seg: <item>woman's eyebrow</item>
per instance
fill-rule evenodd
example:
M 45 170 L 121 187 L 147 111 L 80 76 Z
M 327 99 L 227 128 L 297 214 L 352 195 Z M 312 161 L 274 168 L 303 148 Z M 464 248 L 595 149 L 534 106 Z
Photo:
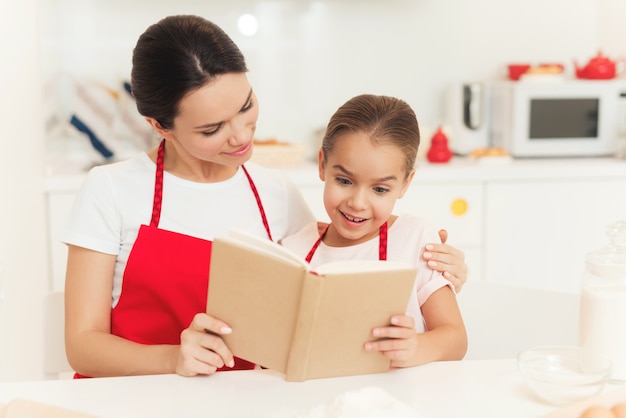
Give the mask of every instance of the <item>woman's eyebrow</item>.
M 220 122 L 204 124 L 205 125 L 201 125 L 191 128 L 194 129 L 205 129 L 220 126 L 223 122 L 224 121 L 220 121 Z M 240 110 L 245 108 L 247 104 L 248 104 L 253 93 L 253 89 L 251 88 L 247 96 L 245 101 Z

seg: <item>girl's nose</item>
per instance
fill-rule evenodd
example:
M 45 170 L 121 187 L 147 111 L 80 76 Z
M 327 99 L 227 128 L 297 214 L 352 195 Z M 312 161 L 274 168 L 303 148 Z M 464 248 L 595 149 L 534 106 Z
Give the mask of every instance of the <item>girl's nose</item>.
M 355 189 L 348 200 L 348 204 L 351 208 L 356 209 L 363 209 L 367 207 L 367 202 L 365 190 L 359 189 Z

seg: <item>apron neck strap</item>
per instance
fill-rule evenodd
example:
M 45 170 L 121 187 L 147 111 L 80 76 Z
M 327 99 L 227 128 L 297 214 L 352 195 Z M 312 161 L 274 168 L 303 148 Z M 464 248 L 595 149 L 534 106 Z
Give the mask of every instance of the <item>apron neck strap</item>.
M 388 230 L 388 226 L 387 222 L 384 222 L 379 229 L 379 260 L 387 260 L 387 252 Z M 310 263 L 314 254 L 325 236 L 331 224 L 328 224 L 315 243 L 307 255 L 305 259 L 308 263 Z

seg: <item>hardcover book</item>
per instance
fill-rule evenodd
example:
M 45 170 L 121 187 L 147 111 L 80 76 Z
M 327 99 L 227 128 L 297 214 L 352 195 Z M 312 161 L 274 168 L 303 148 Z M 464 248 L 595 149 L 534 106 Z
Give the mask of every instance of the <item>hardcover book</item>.
M 276 243 L 239 231 L 232 231 L 227 236 L 215 238 L 212 247 L 207 313 L 226 322 L 234 331 L 222 337 L 234 355 L 283 374 L 288 381 L 302 381 L 309 379 L 385 372 L 390 368 L 390 361 L 380 353 L 365 351 L 364 344 L 375 339 L 372 335 L 372 328 L 389 325 L 392 315 L 405 313 L 415 278 L 416 269 L 406 263 L 387 261 L 362 261 L 350 260 L 323 265 L 313 271 L 303 258 Z

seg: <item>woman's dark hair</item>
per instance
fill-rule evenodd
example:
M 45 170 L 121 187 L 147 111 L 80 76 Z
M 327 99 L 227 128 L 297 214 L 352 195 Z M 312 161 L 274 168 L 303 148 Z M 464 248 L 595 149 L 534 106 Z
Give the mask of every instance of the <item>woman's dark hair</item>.
M 374 144 L 392 144 L 398 146 L 405 155 L 405 168 L 407 177 L 413 169 L 420 140 L 419 126 L 415 113 L 407 103 L 395 97 L 370 95 L 366 94 L 357 96 L 349 100 L 334 113 L 329 122 L 323 139 L 322 148 L 325 161 L 332 150 L 338 138 L 344 134 L 362 132 L 368 135 Z
M 136 101 L 138 110 L 141 115 L 154 118 L 166 129 L 172 129 L 174 118 L 178 115 L 180 101 L 186 94 L 203 86 L 221 74 L 230 73 L 242 73 L 248 71 L 243 54 L 232 40 L 220 27 L 202 17 L 187 15 L 168 16 L 150 27 L 139 37 L 133 52 L 131 78 L 131 91 Z

